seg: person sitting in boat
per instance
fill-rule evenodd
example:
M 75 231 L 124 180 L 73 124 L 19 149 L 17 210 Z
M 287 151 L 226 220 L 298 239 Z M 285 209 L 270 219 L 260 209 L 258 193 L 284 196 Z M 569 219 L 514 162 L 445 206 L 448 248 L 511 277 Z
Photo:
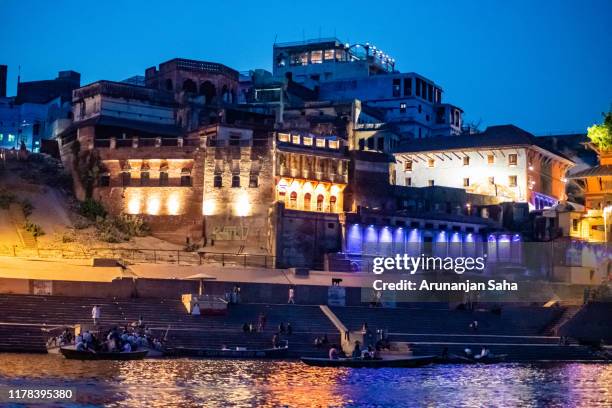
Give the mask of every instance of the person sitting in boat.
M 201 314 L 200 312 L 200 308 L 198 303 L 197 303 L 193 306 L 192 313 L 190 314 L 199 316 Z
M 334 344 L 329 350 L 329 359 L 332 360 L 338 359 L 338 350 Z
M 486 347 L 483 347 L 479 356 L 477 357 L 481 358 L 485 358 L 489 356 L 490 352 Z
M 85 331 L 83 334 L 82 341 L 89 347 L 91 346 L 92 342 L 93 339 L 91 334 L 89 331 Z
M 153 345 L 155 350 L 161 351 L 163 349 L 163 345 L 161 341 L 157 338 L 153 340 Z
M 323 341 L 318 335 L 315 339 L 314 344 L 316 348 L 321 348 L 322 345 L 323 347 Z
M 279 342 L 279 338 L 278 334 L 275 333 L 272 338 L 272 344 L 274 349 L 278 348 Z
M 472 358 L 473 356 L 472 350 L 469 348 L 465 348 L 464 351 L 465 356 L 469 358 Z
M 361 353 L 361 358 L 367 360 L 371 359 L 372 357 L 370 350 L 370 348 L 368 345 L 368 349 L 364 348 Z
M 86 351 L 87 349 L 87 347 L 83 341 L 79 341 L 76 345 L 76 350 L 79 351 Z
M 360 343 L 361 342 L 357 341 L 355 343 L 354 349 L 352 353 L 352 357 L 354 358 L 358 358 L 361 357 L 361 352 Z

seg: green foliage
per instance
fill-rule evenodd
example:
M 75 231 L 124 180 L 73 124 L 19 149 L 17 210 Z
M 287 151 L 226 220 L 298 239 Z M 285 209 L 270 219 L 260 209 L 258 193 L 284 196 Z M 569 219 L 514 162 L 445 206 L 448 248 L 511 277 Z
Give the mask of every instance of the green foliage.
M 16 195 L 4 189 L 0 189 L 0 208 L 5 210 L 9 208 L 10 204 L 14 203 L 17 199 Z
M 25 218 L 27 218 L 33 213 L 34 207 L 30 201 L 26 199 L 23 199 L 21 202 L 22 211 L 24 215 Z
M 79 213 L 84 217 L 94 222 L 97 218 L 106 218 L 107 213 L 102 203 L 91 198 L 89 198 L 80 203 L 79 208 Z
M 27 220 L 24 224 L 24 229 L 29 232 L 35 237 L 39 237 L 40 236 L 45 235 L 45 233 L 41 226 L 37 224 L 33 223 Z
M 588 128 L 588 132 L 587 134 L 590 140 L 596 145 L 599 150 L 603 151 L 607 151 L 612 149 L 612 111 L 611 111 L 604 115 L 604 120 L 602 124 L 597 124 L 592 126 Z
M 150 229 L 147 223 L 140 216 L 123 214 L 117 217 L 109 217 L 103 218 L 99 217 L 96 221 L 97 237 L 102 241 L 112 243 L 117 243 L 127 241 L 131 238 L 137 236 L 145 236 L 150 235 Z

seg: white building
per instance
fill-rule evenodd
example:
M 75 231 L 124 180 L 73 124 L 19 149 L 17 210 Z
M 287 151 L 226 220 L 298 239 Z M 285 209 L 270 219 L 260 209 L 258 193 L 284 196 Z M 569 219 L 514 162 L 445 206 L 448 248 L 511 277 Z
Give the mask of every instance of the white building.
M 418 187 L 439 186 L 462 188 L 471 193 L 494 196 L 501 201 L 528 202 L 531 209 L 540 209 L 552 206 L 565 198 L 565 172 L 574 165 L 572 161 L 559 153 L 544 148 L 539 145 L 536 137 L 512 125 L 488 127 L 483 133 L 446 138 L 431 138 L 400 147 L 395 154 L 395 181 L 398 185 Z
M 335 101 L 360 100 L 367 106 L 378 109 L 384 113 L 385 121 L 394 124 L 403 137 L 420 138 L 456 135 L 461 133 L 463 111 L 456 106 L 442 102 L 442 88 L 430 80 L 416 73 L 400 73 L 395 70 L 395 60 L 371 44 L 344 44 L 336 38 L 299 42 L 275 44 L 273 51 L 273 72 L 275 77 L 288 79 L 297 82 L 317 91 L 321 100 Z

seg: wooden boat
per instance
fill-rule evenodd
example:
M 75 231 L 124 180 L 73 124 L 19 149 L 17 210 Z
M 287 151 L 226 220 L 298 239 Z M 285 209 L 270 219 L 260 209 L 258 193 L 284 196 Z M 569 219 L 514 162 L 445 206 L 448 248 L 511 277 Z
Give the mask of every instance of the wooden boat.
M 414 356 L 412 357 L 390 359 L 373 359 L 351 358 L 332 359 L 322 358 L 312 358 L 302 357 L 301 361 L 307 365 L 321 367 L 338 367 L 361 368 L 408 368 L 419 367 L 430 364 L 435 360 L 436 356 Z
M 286 357 L 288 350 L 288 345 L 282 346 L 284 347 L 265 349 L 245 349 L 241 348 L 231 349 L 215 349 L 193 348 L 179 347 L 169 348 L 164 351 L 163 355 L 171 357 L 190 357 L 213 358 L 233 358 L 256 359 L 278 359 Z
M 449 354 L 448 356 L 439 356 L 435 358 L 435 363 L 444 364 L 494 364 L 504 362 L 508 356 L 505 354 L 493 355 L 493 354 L 486 356 L 482 357 L 478 356 L 473 356 L 469 357 L 464 355 Z
M 144 358 L 148 354 L 148 350 L 140 350 L 129 352 L 106 352 L 82 351 L 78 350 L 73 346 L 69 346 L 67 347 L 61 347 L 60 352 L 66 359 L 83 360 L 139 360 Z

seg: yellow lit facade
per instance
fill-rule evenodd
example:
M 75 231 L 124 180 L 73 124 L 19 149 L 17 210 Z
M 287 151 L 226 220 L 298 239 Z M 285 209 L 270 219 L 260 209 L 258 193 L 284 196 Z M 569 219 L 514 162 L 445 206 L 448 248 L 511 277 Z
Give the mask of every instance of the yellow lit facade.
M 341 213 L 343 208 L 343 191 L 347 185 L 325 182 L 281 177 L 276 184 L 276 200 L 285 204 L 285 208 L 304 211 L 310 211 L 336 213 Z
M 185 204 L 187 192 L 182 189 L 174 187 L 168 187 L 162 190 L 156 188 L 146 187 L 128 187 L 123 192 L 123 208 L 125 213 L 133 215 L 170 215 L 174 216 L 184 214 L 186 210 Z
M 569 226 L 570 236 L 586 240 L 592 242 L 608 242 L 611 240 L 612 224 L 612 151 L 600 151 L 593 146 L 589 146 L 598 152 L 599 165 L 579 172 L 568 177 L 575 180 L 583 188 L 585 200 L 585 207 L 586 211 L 582 213 L 572 213 L 574 214 L 569 221 L 572 224 Z

